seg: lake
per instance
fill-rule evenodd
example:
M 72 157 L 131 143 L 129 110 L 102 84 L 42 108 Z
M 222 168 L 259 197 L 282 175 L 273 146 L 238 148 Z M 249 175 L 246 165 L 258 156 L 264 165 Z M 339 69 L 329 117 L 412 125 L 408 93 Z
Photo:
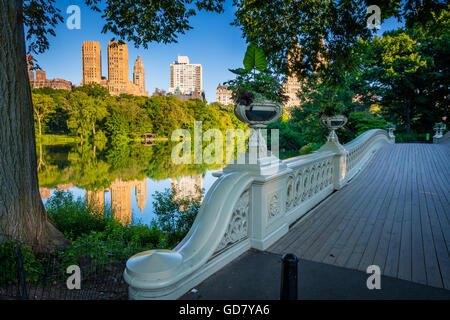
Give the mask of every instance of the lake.
M 92 205 L 109 208 L 114 212 L 114 217 L 125 225 L 137 222 L 149 224 L 154 217 L 153 204 L 155 191 L 176 190 L 175 197 L 196 197 L 201 196 L 201 188 L 206 192 L 216 180 L 212 173 L 221 169 L 222 165 L 176 165 L 171 160 L 171 152 L 173 145 L 169 142 L 159 142 L 152 146 L 144 146 L 140 144 L 116 144 L 110 147 L 101 146 L 69 144 L 65 145 L 37 145 L 38 171 L 40 191 L 44 204 L 57 190 L 71 192 L 75 198 L 80 198 Z

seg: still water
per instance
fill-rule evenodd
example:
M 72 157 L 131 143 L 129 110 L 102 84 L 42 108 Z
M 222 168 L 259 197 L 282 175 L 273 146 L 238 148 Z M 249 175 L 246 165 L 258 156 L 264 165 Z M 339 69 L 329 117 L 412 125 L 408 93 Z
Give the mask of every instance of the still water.
M 87 144 L 81 145 L 37 145 L 39 183 L 41 196 L 44 203 L 58 190 L 72 193 L 74 197 L 95 205 L 112 209 L 115 218 L 125 225 L 137 222 L 149 224 L 154 216 L 153 204 L 155 191 L 176 190 L 176 197 L 196 197 L 201 196 L 201 188 L 206 193 L 216 180 L 212 173 L 221 169 L 220 165 L 211 166 L 199 165 L 175 165 L 171 160 L 171 152 L 173 145 L 167 142 L 162 142 L 152 146 L 144 146 L 140 144 L 124 144 L 106 148 Z

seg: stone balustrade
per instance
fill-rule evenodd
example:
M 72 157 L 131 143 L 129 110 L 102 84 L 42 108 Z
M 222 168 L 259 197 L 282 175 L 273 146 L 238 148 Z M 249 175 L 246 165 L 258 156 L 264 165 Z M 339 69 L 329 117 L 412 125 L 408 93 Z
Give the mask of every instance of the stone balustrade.
M 129 299 L 176 299 L 252 247 L 263 251 L 288 232 L 289 226 L 301 217 L 335 190 L 339 189 L 360 171 L 378 149 L 388 143 L 394 143 L 395 137 L 383 130 L 375 129 L 366 132 L 343 146 L 338 141 L 326 143 L 319 151 L 312 154 L 293 158 L 278 162 L 276 170 L 263 171 L 245 170 L 245 165 L 240 167 L 230 165 L 221 172 L 216 174 L 218 178 L 207 193 L 192 227 L 184 239 L 172 250 L 152 250 L 135 255 L 128 260 L 123 279 L 129 284 Z M 271 172 L 264 175 L 260 172 Z
M 450 140 L 450 131 L 449 131 L 445 134 L 443 134 L 443 130 L 444 130 L 443 128 L 439 130 L 433 138 L 433 143 L 442 143 L 446 142 Z

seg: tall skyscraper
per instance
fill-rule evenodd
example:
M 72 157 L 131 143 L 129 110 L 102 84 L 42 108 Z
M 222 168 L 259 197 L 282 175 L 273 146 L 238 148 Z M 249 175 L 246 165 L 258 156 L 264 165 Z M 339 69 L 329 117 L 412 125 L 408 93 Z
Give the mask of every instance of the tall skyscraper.
M 133 83 L 138 87 L 140 92 L 144 93 L 145 91 L 145 71 L 143 62 L 139 54 L 138 57 L 135 62 L 133 74 Z
M 170 65 L 170 69 L 171 75 L 169 93 L 179 93 L 183 94 L 202 93 L 202 64 L 190 64 L 188 56 L 178 56 L 178 61 L 176 61 Z
M 99 42 L 93 41 L 85 41 L 82 46 L 82 84 L 85 85 L 91 83 L 100 83 L 102 79 L 101 56 L 101 48 Z
M 97 83 L 104 87 L 108 88 L 111 95 L 129 94 L 143 96 L 148 96 L 148 92 L 145 91 L 145 71 L 143 62 L 140 56 L 138 56 L 134 69 L 133 82 L 129 81 L 128 48 L 126 43 L 119 43 L 118 41 L 108 42 L 107 56 L 108 78 L 102 77 L 101 60 L 101 48 L 99 42 L 93 41 L 85 41 L 82 46 L 82 57 L 83 75 L 82 84 Z
M 289 115 L 293 107 L 297 107 L 301 105 L 301 102 L 298 96 L 298 92 L 300 91 L 302 84 L 295 71 L 292 67 L 292 60 L 299 59 L 301 56 L 301 49 L 298 43 L 294 50 L 288 54 L 287 58 L 291 74 L 287 78 L 283 85 L 285 93 L 288 99 L 284 104 L 285 110 Z
M 108 88 L 111 95 L 118 95 L 127 93 L 127 89 L 129 81 L 128 51 L 127 43 L 120 43 L 116 41 L 110 41 L 108 45 Z

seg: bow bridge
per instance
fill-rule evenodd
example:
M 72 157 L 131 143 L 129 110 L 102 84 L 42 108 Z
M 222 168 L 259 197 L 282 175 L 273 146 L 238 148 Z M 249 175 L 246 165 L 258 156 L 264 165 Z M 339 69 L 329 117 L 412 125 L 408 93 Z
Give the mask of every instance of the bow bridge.
M 376 265 L 380 267 L 382 275 L 439 288 L 450 289 L 450 261 L 449 257 L 450 235 L 450 196 L 449 192 L 450 144 L 448 137 L 435 144 L 395 144 L 394 133 L 377 129 L 368 131 L 349 143 L 342 145 L 337 141 L 328 141 L 319 151 L 312 154 L 275 162 L 272 156 L 258 160 L 258 165 L 230 164 L 217 174 L 218 179 L 207 193 L 192 228 L 178 246 L 172 250 L 152 250 L 135 255 L 128 260 L 124 277 L 129 286 L 130 299 L 177 299 L 252 248 L 276 254 L 294 253 L 302 259 L 366 272 L 367 266 Z

